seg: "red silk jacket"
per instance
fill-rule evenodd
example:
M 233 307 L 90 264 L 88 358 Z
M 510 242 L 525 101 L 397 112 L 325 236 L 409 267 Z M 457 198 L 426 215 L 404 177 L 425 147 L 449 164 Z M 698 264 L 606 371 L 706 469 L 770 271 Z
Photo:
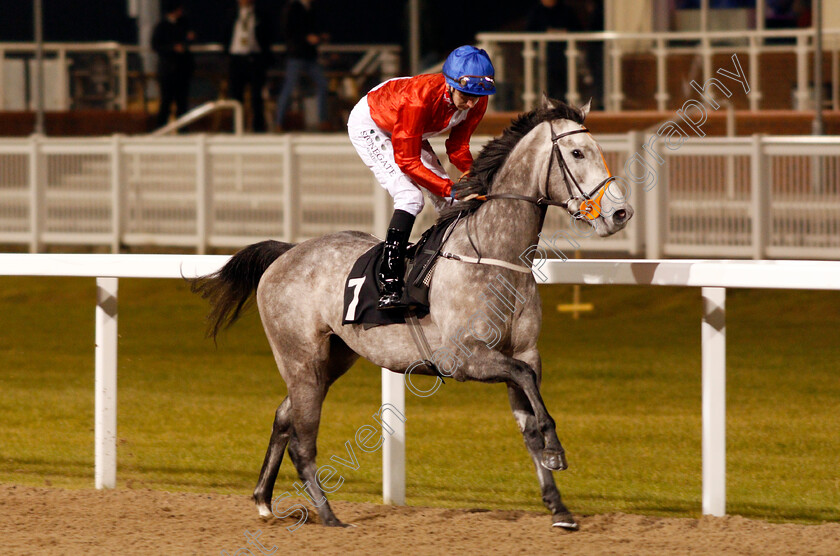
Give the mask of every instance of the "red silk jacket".
M 420 156 L 423 140 L 452 128 L 446 143 L 446 151 L 450 161 L 462 172 L 468 171 L 473 161 L 469 148 L 469 141 L 486 110 L 488 101 L 486 96 L 481 97 L 474 107 L 466 111 L 457 111 L 448 94 L 444 76 L 440 74 L 426 74 L 405 78 L 398 78 L 387 81 L 368 93 L 367 98 L 371 117 L 381 129 L 391 134 L 395 161 L 402 171 L 420 185 L 440 196 L 447 196 L 450 192 L 453 181 L 439 177 L 422 164 Z

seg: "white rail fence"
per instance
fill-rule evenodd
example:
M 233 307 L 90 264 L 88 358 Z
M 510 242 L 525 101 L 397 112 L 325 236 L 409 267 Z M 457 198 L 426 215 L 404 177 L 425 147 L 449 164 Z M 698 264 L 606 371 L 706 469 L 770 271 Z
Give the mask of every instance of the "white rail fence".
M 702 341 L 702 508 L 703 514 L 726 515 L 726 351 L 725 288 L 758 288 L 840 290 L 840 262 L 788 261 L 558 260 L 538 260 L 534 264 L 536 276 L 545 284 L 606 284 L 701 287 L 703 300 Z M 118 278 L 171 278 L 192 277 L 216 271 L 229 259 L 225 255 L 80 255 L 0 254 L 0 275 L 35 276 L 72 276 L 95 277 L 97 286 L 95 373 L 95 486 L 99 489 L 116 487 L 117 451 L 117 354 Z M 405 424 L 395 419 L 393 434 L 383 434 L 383 495 L 386 503 L 405 504 Z M 383 369 L 382 401 L 395 407 L 405 415 L 403 377 Z
M 478 33 L 477 40 L 493 57 L 498 83 L 516 83 L 513 106 L 502 108 L 508 110 L 529 110 L 535 106 L 541 92 L 548 90 L 547 66 L 551 47 L 560 47 L 565 60 L 567 91 L 564 99 L 573 104 L 587 101 L 580 71 L 587 66 L 586 52 L 594 48 L 601 49 L 603 75 L 592 75 L 594 82 L 603 84 L 603 98 L 606 111 L 621 111 L 627 109 L 628 100 L 638 101 L 647 99 L 627 99 L 625 80 L 632 77 L 632 71 L 622 65 L 627 55 L 641 55 L 654 58 L 656 80 L 655 99 L 658 111 L 666 111 L 672 99 L 668 86 L 669 65 L 682 58 L 694 58 L 693 78 L 703 84 L 714 75 L 714 64 L 735 54 L 742 60 L 752 89 L 748 98 L 750 110 L 758 110 L 768 106 L 763 102 L 761 62 L 769 53 L 781 53 L 793 56 L 793 64 L 783 66 L 795 86 L 790 105 L 771 107 L 804 110 L 814 108 L 811 73 L 816 31 L 811 28 L 798 30 L 758 30 L 625 33 L 621 32 L 551 33 Z M 830 84 L 830 94 L 826 99 L 834 110 L 840 109 L 840 29 L 824 29 L 824 54 L 831 68 L 825 78 Z M 491 97 L 491 105 L 499 99 Z M 768 80 L 763 87 L 770 87 Z M 684 95 L 676 99 L 682 102 Z
M 213 248 L 235 248 L 268 238 L 294 242 L 349 228 L 381 235 L 386 228 L 391 209 L 389 196 L 379 187 L 344 135 L 288 134 L 281 136 L 190 135 L 161 138 L 119 136 L 90 139 L 32 137 L 0 140 L 0 244 L 25 246 L 33 253 L 58 245 L 91 246 L 116 253 L 135 246 L 165 246 L 205 252 Z M 662 137 L 634 133 L 598 136 L 609 165 L 624 180 L 637 213 L 627 229 L 605 240 L 578 236 L 561 210 L 549 210 L 545 229 L 549 235 L 562 230 L 568 235 L 563 250 L 598 250 L 648 256 L 825 259 L 840 258 L 840 137 L 782 137 L 690 138 L 676 148 Z M 415 229 L 416 235 L 433 222 L 434 213 L 428 206 Z M 476 137 L 473 142 L 476 154 L 489 137 Z M 442 141 L 432 141 L 441 153 Z

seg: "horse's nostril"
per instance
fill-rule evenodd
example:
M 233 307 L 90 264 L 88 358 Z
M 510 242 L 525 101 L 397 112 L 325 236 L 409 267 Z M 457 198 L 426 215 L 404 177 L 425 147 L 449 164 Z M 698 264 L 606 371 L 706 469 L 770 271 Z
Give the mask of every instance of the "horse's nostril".
M 617 211 L 616 211 L 613 218 L 615 222 L 619 222 L 617 223 L 623 222 L 626 218 L 627 214 L 626 210 L 622 209 Z

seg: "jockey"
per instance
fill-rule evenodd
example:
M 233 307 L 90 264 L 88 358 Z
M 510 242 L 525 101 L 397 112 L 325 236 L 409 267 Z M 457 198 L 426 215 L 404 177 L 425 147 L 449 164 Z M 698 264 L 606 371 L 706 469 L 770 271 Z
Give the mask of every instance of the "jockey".
M 453 201 L 452 183 L 431 147 L 428 138 L 449 131 L 446 148 L 448 158 L 460 172 L 468 173 L 473 161 L 468 142 L 487 109 L 487 96 L 495 93 L 494 68 L 486 51 L 470 46 L 460 46 L 447 57 L 441 73 L 391 79 L 377 86 L 358 102 L 349 116 L 348 129 L 351 141 L 362 159 L 393 198 L 395 209 L 387 231 L 383 256 L 377 274 L 382 295 L 377 306 L 381 309 L 402 308 L 401 300 L 405 267 L 404 260 L 409 237 L 416 217 L 424 206 L 423 188 L 427 189 L 436 208 L 440 209 Z

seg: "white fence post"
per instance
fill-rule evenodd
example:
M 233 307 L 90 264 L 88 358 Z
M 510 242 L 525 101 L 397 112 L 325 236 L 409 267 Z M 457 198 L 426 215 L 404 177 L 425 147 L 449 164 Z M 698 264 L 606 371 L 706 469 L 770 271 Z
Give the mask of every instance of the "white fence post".
M 95 485 L 96 489 L 115 488 L 116 478 L 117 384 L 117 301 L 118 278 L 96 278 L 97 294 L 95 343 Z
M 763 145 L 763 135 L 757 134 L 752 137 L 751 170 L 751 196 L 752 244 L 753 258 L 758 260 L 764 258 L 769 241 L 770 229 L 770 223 L 772 219 L 770 212 L 770 184 L 767 180 L 771 174 L 766 168 L 767 160 L 764 154 Z
M 117 96 L 117 105 L 120 110 L 126 110 L 128 107 L 128 67 L 127 52 L 125 47 L 120 46 L 116 53 L 116 59 L 119 66 L 118 71 L 118 84 L 119 90 Z
M 756 111 L 760 109 L 760 105 L 762 94 L 760 89 L 761 85 L 759 77 L 760 51 L 758 45 L 758 37 L 751 35 L 749 38 L 749 69 L 751 89 L 748 96 L 750 109 L 752 111 Z M 757 18 L 759 22 L 763 18 Z
M 212 219 L 212 198 L 208 166 L 207 139 L 205 134 L 199 134 L 196 140 L 196 231 L 197 254 L 205 254 L 208 246 L 208 237 Z
M 29 223 L 31 235 L 30 240 L 30 253 L 40 252 L 42 245 L 42 235 L 44 230 L 46 209 L 45 204 L 45 177 L 46 173 L 41 145 L 41 136 L 36 135 L 31 138 L 29 157 Z
M 614 111 L 621 111 L 624 94 L 622 90 L 622 58 L 623 54 L 620 45 L 619 41 L 611 41 L 609 49 L 612 72 L 611 71 L 612 79 L 611 77 L 612 88 L 609 97 L 610 104 L 608 109 Z
M 524 74 L 524 91 L 522 97 L 525 110 L 532 110 L 536 105 L 537 95 L 534 90 L 534 60 L 536 56 L 536 51 L 534 45 L 534 41 L 529 40 L 524 42 L 522 53 L 523 62 L 524 66 L 523 70 Z
M 116 134 L 112 136 L 111 163 L 111 227 L 112 231 L 111 248 L 112 253 L 120 253 L 120 243 L 122 238 L 124 197 L 122 184 L 124 183 L 124 168 L 121 143 L 122 139 L 122 135 Z
M 636 256 L 644 254 L 646 238 L 647 206 L 644 204 L 648 196 L 641 185 L 634 182 L 626 178 L 626 173 L 624 168 L 619 169 L 613 168 L 613 175 L 624 175 L 623 183 L 625 184 L 629 191 L 630 202 L 636 206 L 636 212 L 634 218 L 634 222 L 631 223 L 632 243 L 630 254 Z M 627 150 L 626 155 L 628 160 L 641 151 L 643 142 L 643 134 L 639 131 L 628 131 L 626 135 L 627 139 Z
M 4 83 L 4 87 L 0 87 L 0 110 L 6 110 L 5 101 L 5 96 L 4 91 L 6 86 L 5 83 L 5 62 L 6 56 L 5 49 L 0 48 L 0 79 Z
M 283 148 L 283 240 L 287 242 L 295 242 L 299 234 L 299 199 L 296 184 L 300 183 L 297 172 L 296 155 L 293 142 L 290 135 L 286 134 Z
M 660 165 L 645 153 L 638 153 L 642 157 L 647 157 L 650 162 L 650 167 L 656 169 L 656 182 L 650 189 L 645 192 L 644 221 L 645 232 L 646 258 L 657 259 L 663 256 L 668 237 L 668 208 L 667 204 L 668 188 L 668 178 L 667 149 L 661 148 L 658 143 L 654 147 L 655 152 L 667 161 L 664 165 Z
M 796 38 L 795 56 L 796 54 L 796 63 L 797 85 L 795 93 L 795 110 L 809 110 L 810 93 L 808 83 L 809 65 L 808 67 L 809 60 L 808 56 L 809 50 L 807 42 L 809 37 L 800 34 Z
M 386 434 L 383 427 L 383 500 L 385 504 L 398 505 L 405 505 L 406 495 L 405 466 L 405 423 L 399 419 L 393 419 L 390 425 L 394 430 L 394 434 Z M 402 374 L 392 372 L 386 368 L 382 368 L 382 405 L 389 404 L 405 415 L 405 391 L 404 378 Z
M 655 97 L 657 104 L 657 110 L 663 112 L 667 110 L 667 104 L 670 98 L 667 87 L 667 62 L 668 52 L 665 46 L 665 42 L 664 38 L 657 38 L 654 50 L 656 61 L 656 65 L 657 87 Z
M 724 516 L 726 512 L 726 377 L 725 288 L 713 287 L 702 287 L 703 306 L 702 337 L 702 474 L 702 510 L 704 515 Z
M 577 73 L 578 57 L 580 53 L 577 47 L 577 42 L 571 38 L 566 41 L 567 48 L 565 52 L 567 60 L 567 99 L 568 103 L 574 106 L 578 105 L 580 101 L 580 95 L 578 89 L 578 80 Z

